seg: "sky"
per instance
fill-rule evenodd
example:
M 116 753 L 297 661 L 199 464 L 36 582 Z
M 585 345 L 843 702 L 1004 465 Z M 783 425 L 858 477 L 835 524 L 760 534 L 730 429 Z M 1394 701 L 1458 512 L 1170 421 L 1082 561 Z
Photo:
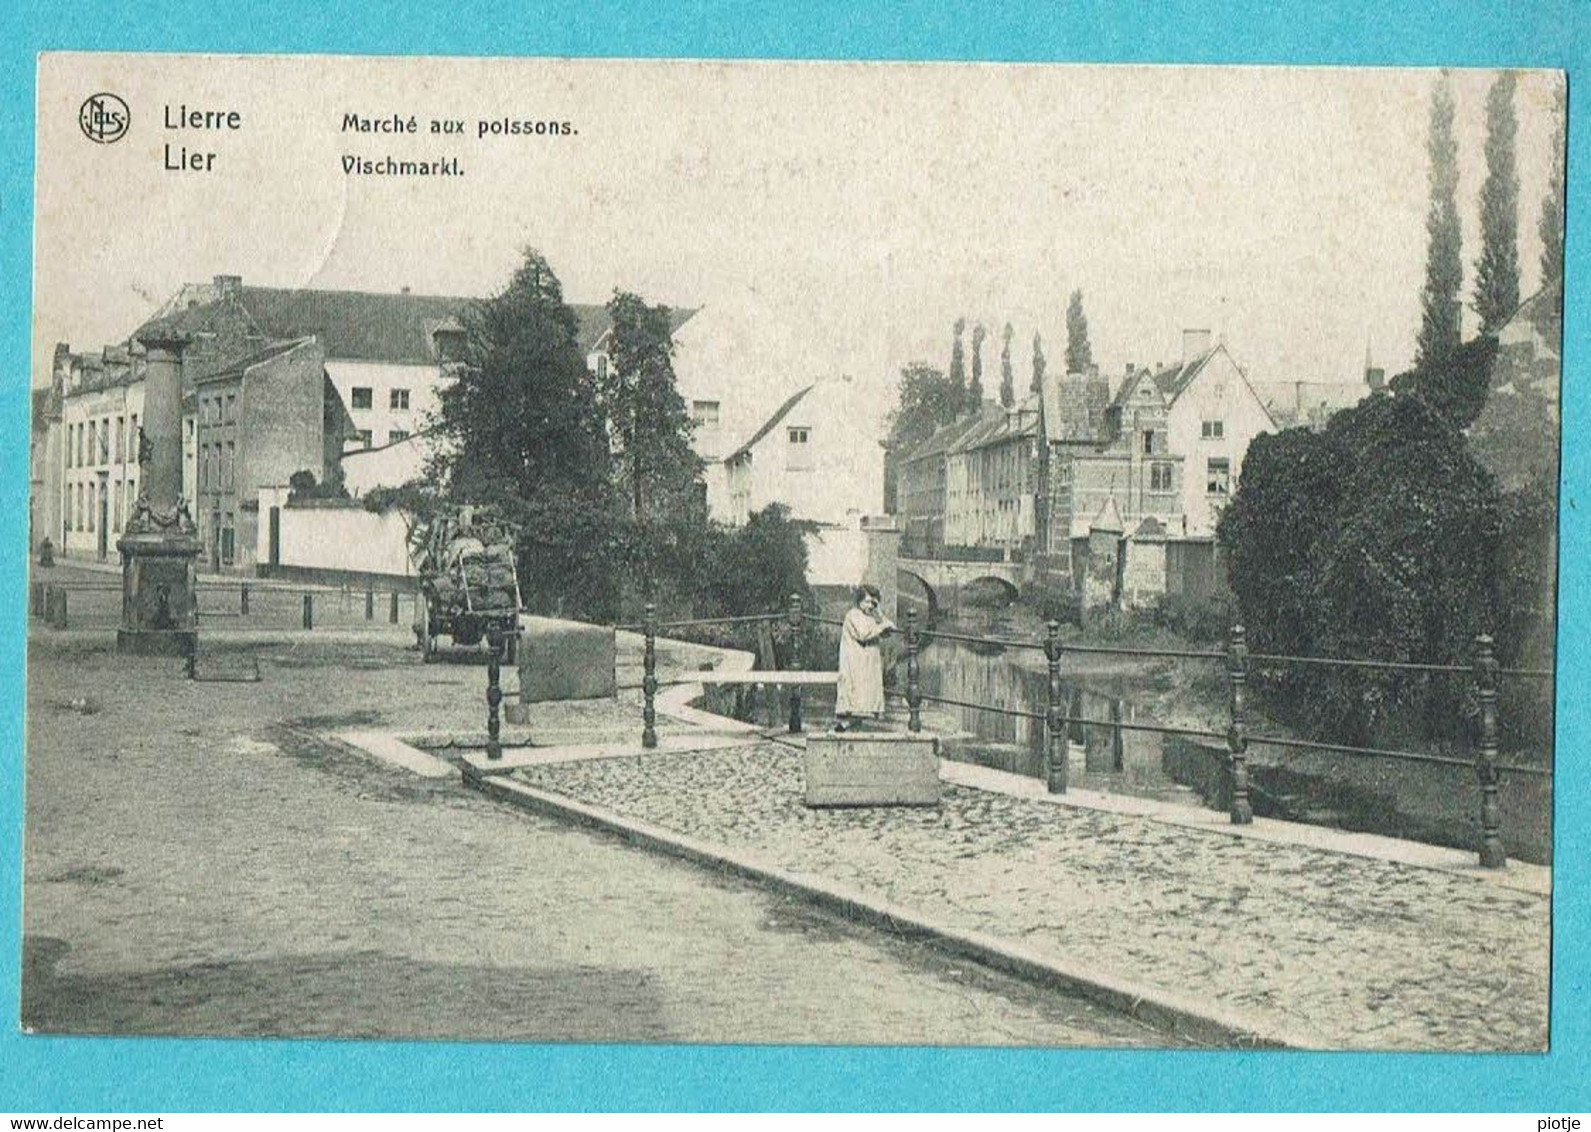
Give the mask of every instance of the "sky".
M 1428 70 L 226 57 L 55 54 L 40 59 L 33 383 L 42 383 L 56 341 L 82 351 L 122 339 L 183 284 L 229 273 L 257 285 L 486 296 L 504 285 L 526 246 L 547 255 L 570 301 L 604 302 L 616 287 L 762 326 L 782 348 L 744 361 L 745 379 L 782 391 L 824 376 L 849 375 L 889 408 L 899 367 L 915 359 L 946 367 L 955 318 L 985 323 L 984 387 L 998 386 L 1001 327 L 1011 323 L 1016 384 L 1025 389 L 1034 332 L 1042 333 L 1052 370 L 1064 355 L 1066 299 L 1081 288 L 1095 359 L 1106 372 L 1178 358 L 1183 328 L 1211 329 L 1255 380 L 1358 381 L 1367 348 L 1390 375 L 1411 363 L 1426 253 Z M 1557 72 L 1523 72 L 1517 95 L 1522 295 L 1538 285 L 1536 221 L 1551 165 Z M 1485 96 L 1494 72 L 1455 71 L 1467 300 L 1477 256 Z M 346 176 L 342 157 L 458 157 L 463 177 Z M 96 145 L 78 127 L 79 106 L 97 91 L 118 93 L 133 114 L 121 141 Z M 181 107 L 239 112 L 239 129 L 167 128 Z M 569 134 L 477 136 L 481 121 L 568 122 Z M 416 136 L 343 129 L 346 116 L 416 118 Z M 167 170 L 182 149 L 215 154 L 210 171 Z M 462 121 L 463 135 L 430 135 L 431 118 Z

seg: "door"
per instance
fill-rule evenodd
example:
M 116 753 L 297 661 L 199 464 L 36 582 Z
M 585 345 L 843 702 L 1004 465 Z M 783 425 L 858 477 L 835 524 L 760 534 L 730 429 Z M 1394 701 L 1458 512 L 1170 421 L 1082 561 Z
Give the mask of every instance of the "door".
M 221 568 L 221 538 L 222 518 L 221 511 L 212 511 L 211 566 L 212 572 L 219 573 Z
M 281 513 L 279 507 L 274 506 L 269 509 L 268 528 L 268 563 L 273 568 L 280 565 L 280 519 Z

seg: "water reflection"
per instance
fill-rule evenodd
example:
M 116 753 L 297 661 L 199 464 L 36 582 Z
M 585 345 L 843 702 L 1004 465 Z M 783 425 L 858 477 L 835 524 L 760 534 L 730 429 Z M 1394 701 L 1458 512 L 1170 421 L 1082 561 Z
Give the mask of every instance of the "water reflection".
M 1048 672 L 1039 666 L 1024 664 L 1018 652 L 990 655 L 987 650 L 940 639 L 920 654 L 920 682 L 924 694 L 1030 714 L 1013 715 L 1000 711 L 928 703 L 924 705 L 925 726 L 952 736 L 944 745 L 946 756 L 1025 776 L 1044 778 L 1048 740 L 1043 718 L 1048 702 Z M 1075 721 L 1068 726 L 1068 782 L 1075 787 L 1202 804 L 1199 794 L 1168 771 L 1161 734 L 1126 729 L 1120 724 L 1157 723 L 1124 687 L 1113 695 L 1063 679 L 1067 716 Z M 904 688 L 904 662 L 896 662 L 896 686 Z

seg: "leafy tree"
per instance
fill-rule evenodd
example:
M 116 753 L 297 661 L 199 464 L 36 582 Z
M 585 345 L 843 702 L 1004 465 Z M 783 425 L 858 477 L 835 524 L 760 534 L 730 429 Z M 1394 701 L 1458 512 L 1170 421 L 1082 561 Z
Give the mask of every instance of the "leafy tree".
M 1033 342 L 1032 376 L 1029 390 L 1034 393 L 1041 392 L 1043 379 L 1046 369 L 1046 361 L 1043 351 L 1040 333 L 1035 332 Z
M 606 306 L 612 323 L 609 366 L 597 389 L 608 424 L 616 472 L 633 521 L 644 522 L 704 512 L 703 464 L 689 443 L 694 426 L 683 399 L 678 393 L 672 362 L 673 347 L 669 309 L 663 306 L 649 306 L 636 294 L 618 291 Z
M 1498 558 L 1502 523 L 1496 482 L 1470 451 L 1463 432 L 1480 411 L 1496 350 L 1495 340 L 1482 338 L 1461 348 L 1445 365 L 1399 376 L 1390 396 L 1377 396 L 1336 415 L 1322 434 L 1296 429 L 1256 438 L 1245 457 L 1243 479 L 1217 529 L 1227 553 L 1229 578 L 1254 648 L 1260 652 L 1451 663 L 1467 660 L 1475 633 L 1503 623 Z M 1460 717 L 1459 687 L 1419 675 L 1371 669 L 1309 669 L 1289 665 L 1268 678 L 1284 713 L 1322 734 L 1352 742 L 1369 742 L 1395 721 L 1423 719 L 1428 733 L 1449 733 Z
M 1543 244 L 1540 263 L 1541 284 L 1543 288 L 1562 280 L 1564 253 L 1564 231 L 1565 189 L 1564 184 L 1565 138 L 1564 128 L 1566 107 L 1563 89 L 1560 85 L 1556 100 L 1555 126 L 1551 154 L 1552 160 L 1548 190 L 1543 200 L 1538 225 L 1538 232 Z
M 954 421 L 961 411 L 965 394 L 942 372 L 922 362 L 913 362 L 901 369 L 898 387 L 898 402 L 889 419 L 889 447 L 892 452 L 905 453 L 928 438 L 939 428 Z
M 1081 290 L 1074 290 L 1071 294 L 1067 312 L 1067 334 L 1066 365 L 1068 373 L 1086 373 L 1093 363 L 1088 334 L 1088 324 L 1084 313 Z
M 1517 254 L 1518 183 L 1515 165 L 1515 144 L 1517 125 L 1513 102 L 1516 78 L 1513 72 L 1504 71 L 1494 81 L 1486 102 L 1487 135 L 1485 145 L 1487 172 L 1481 191 L 1481 256 L 1477 262 L 1473 307 L 1481 319 L 1481 334 L 1492 334 L 1512 316 L 1519 304 L 1519 274 Z
M 1453 127 L 1455 111 L 1450 79 L 1445 71 L 1438 78 L 1432 90 L 1428 142 L 1430 200 L 1426 222 L 1428 247 L 1425 284 L 1422 291 L 1422 321 L 1417 337 L 1416 367 L 1438 364 L 1457 350 L 1461 342 L 1459 293 L 1462 283 L 1461 232 L 1455 197 L 1458 180 L 1457 143 Z
M 966 400 L 966 380 L 962 337 L 966 324 L 965 318 L 957 318 L 953 328 L 953 342 L 949 374 L 949 378 L 958 395 L 958 406 Z
M 1015 402 L 1014 383 L 1011 360 L 1011 340 L 1014 330 L 1009 322 L 1004 325 L 1002 335 L 1000 401 L 1003 407 L 1010 408 Z
M 452 501 L 494 505 L 521 533 L 517 547 L 523 596 L 530 609 L 607 619 L 615 610 L 615 506 L 607 437 L 601 408 L 577 341 L 577 323 L 554 272 L 540 253 L 530 249 L 502 292 L 473 306 L 465 315 L 465 360 L 452 383 L 442 389 L 434 433 L 441 441 L 429 476 Z
M 980 322 L 975 325 L 972 336 L 972 375 L 968 390 L 968 406 L 971 411 L 977 411 L 981 406 L 983 401 L 982 366 L 982 345 L 987 335 L 984 325 Z

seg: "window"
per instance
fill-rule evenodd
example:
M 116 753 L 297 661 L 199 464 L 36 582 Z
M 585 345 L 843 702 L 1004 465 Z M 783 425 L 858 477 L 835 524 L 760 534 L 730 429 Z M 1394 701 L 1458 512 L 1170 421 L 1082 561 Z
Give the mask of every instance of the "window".
M 699 426 L 703 428 L 715 428 L 719 425 L 720 417 L 720 401 L 711 401 L 697 400 L 692 402 L 692 420 Z
M 110 460 L 110 417 L 101 419 L 100 433 L 99 460 L 100 464 L 108 464 Z
M 226 512 L 224 518 L 224 523 L 220 531 L 220 552 L 223 565 L 232 565 L 235 560 L 235 544 L 234 513 Z
M 368 449 L 372 447 L 373 434 L 371 429 L 360 429 L 355 432 L 354 440 L 357 446 L 364 449 Z
M 1150 429 L 1142 431 L 1143 454 L 1148 455 L 1153 454 L 1155 450 L 1155 434 L 1154 430 Z
M 90 465 L 94 462 L 97 443 L 97 423 L 90 420 L 87 424 L 87 461 Z
M 72 529 L 80 531 L 83 529 L 83 515 L 82 484 L 78 483 L 70 497 L 72 505 Z
M 806 470 L 812 467 L 811 457 L 810 430 L 805 427 L 792 427 L 787 430 L 788 441 L 787 462 L 787 470 Z
M 115 426 L 113 460 L 118 464 L 124 462 L 124 450 L 125 418 L 119 415 L 115 420 Z
M 234 393 L 228 393 L 225 398 L 225 407 L 223 419 L 225 423 L 234 423 L 236 420 L 236 403 L 237 395 Z
M 129 462 L 136 464 L 140 462 L 141 453 L 139 441 L 140 437 L 138 418 L 137 414 L 132 414 L 129 419 Z
M 390 391 L 389 405 L 392 410 L 406 410 L 410 408 L 410 391 L 406 388 L 395 388 Z
M 234 441 L 228 441 L 226 445 L 226 452 L 223 476 L 223 486 L 225 490 L 233 490 L 236 486 L 236 446 Z
M 1207 494 L 1224 496 L 1230 494 L 1230 461 L 1226 458 L 1213 458 L 1207 461 Z
M 198 472 L 198 487 L 200 491 L 207 490 L 209 485 L 209 445 L 201 443 L 199 451 Z
M 95 513 L 96 509 L 95 486 L 92 482 L 86 485 L 87 507 L 87 531 L 92 532 L 96 530 Z
M 409 430 L 397 429 L 389 430 L 388 437 L 388 443 L 393 444 L 407 439 L 410 435 Z
M 1207 440 L 1216 439 L 1222 439 L 1224 435 L 1224 420 L 1206 420 L 1202 422 L 1201 431 L 1202 438 Z
M 122 528 L 123 515 L 122 511 L 123 505 L 122 484 L 118 481 L 115 485 L 115 491 L 113 503 L 114 515 L 114 525 L 113 530 L 119 532 Z
M 609 364 L 607 355 L 599 353 L 596 357 L 596 375 L 599 380 L 605 380 L 608 375 Z
M 373 393 L 371 387 L 354 387 L 351 391 L 351 399 L 350 404 L 352 409 L 369 409 L 373 407 Z
M 1170 493 L 1173 489 L 1173 467 L 1170 462 L 1158 462 L 1151 463 L 1151 476 L 1150 491 L 1154 493 Z

